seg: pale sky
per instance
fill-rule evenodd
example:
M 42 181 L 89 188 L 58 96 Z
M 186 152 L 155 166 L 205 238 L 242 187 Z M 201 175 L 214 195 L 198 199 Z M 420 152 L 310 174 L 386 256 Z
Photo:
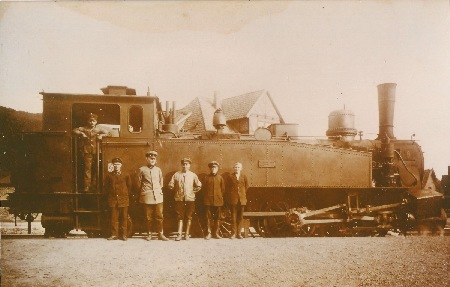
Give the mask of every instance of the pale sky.
M 215 90 L 224 98 L 264 89 L 270 93 L 286 122 L 300 123 L 300 135 L 325 136 L 329 113 L 344 106 L 354 112 L 356 129 L 364 131 L 365 138 L 375 138 L 378 128 L 377 85 L 386 82 L 397 82 L 397 95 L 394 122 L 394 134 L 399 139 L 409 139 L 413 133 L 425 152 L 425 168 L 433 168 L 440 179 L 450 164 L 450 69 L 450 39 L 449 2 L 437 1 L 299 1 L 274 2 L 268 1 L 152 2 L 0 2 L 0 105 L 27 112 L 43 112 L 40 91 L 70 93 L 101 93 L 100 88 L 110 85 L 124 85 L 136 89 L 138 95 L 145 95 L 149 86 L 152 94 L 158 96 L 162 101 L 175 100 L 180 108 L 196 97 L 212 97 Z

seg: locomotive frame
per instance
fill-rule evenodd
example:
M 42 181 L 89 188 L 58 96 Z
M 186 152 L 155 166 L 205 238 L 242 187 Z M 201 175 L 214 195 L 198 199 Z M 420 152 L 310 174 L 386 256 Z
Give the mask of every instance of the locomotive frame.
M 145 163 L 144 155 L 147 150 L 158 150 L 158 164 L 164 173 L 164 183 L 168 182 L 172 174 L 179 169 L 179 160 L 184 157 L 192 158 L 191 170 L 201 177 L 208 171 L 206 164 L 212 160 L 220 161 L 223 175 L 231 174 L 234 161 L 242 162 L 249 179 L 248 202 L 244 216 L 248 227 L 253 227 L 262 237 L 291 236 L 384 235 L 390 230 L 404 232 L 416 227 L 440 231 L 446 222 L 442 207 L 443 195 L 435 191 L 421 189 L 424 168 L 422 148 L 413 140 L 397 140 L 393 135 L 393 112 L 392 95 L 395 83 L 378 85 L 380 108 L 380 132 L 377 140 L 355 140 L 352 127 L 330 123 L 327 139 L 306 140 L 286 133 L 278 134 L 274 128 L 269 139 L 223 132 L 220 111 L 215 116 L 217 131 L 198 134 L 180 132 L 173 122 L 175 109 L 163 111 L 158 97 L 136 96 L 134 90 L 128 89 L 118 95 L 72 94 L 43 92 L 43 132 L 21 134 L 17 142 L 17 165 L 12 177 L 16 192 L 8 198 L 12 213 L 32 221 L 34 213 L 42 213 L 42 224 L 48 236 L 63 236 L 73 229 L 85 230 L 90 236 L 105 236 L 108 232 L 108 211 L 103 190 L 103 179 L 110 170 L 112 158 L 119 157 L 124 161 L 123 171 L 135 176 L 135 171 Z M 83 170 L 77 138 L 71 133 L 72 129 L 83 124 L 83 119 L 87 113 L 99 114 L 99 123 L 110 130 L 110 136 L 97 141 L 97 185 L 93 192 L 83 192 L 81 176 Z M 134 183 L 131 194 L 128 236 L 146 231 L 142 206 L 138 203 L 139 191 Z M 173 193 L 164 187 L 164 232 L 168 234 L 176 229 Z M 201 236 L 203 232 L 203 210 L 200 193 L 197 198 L 192 235 Z M 221 226 L 222 235 L 229 235 L 229 211 L 225 206 Z M 329 115 L 332 121 L 339 115 L 338 111 Z

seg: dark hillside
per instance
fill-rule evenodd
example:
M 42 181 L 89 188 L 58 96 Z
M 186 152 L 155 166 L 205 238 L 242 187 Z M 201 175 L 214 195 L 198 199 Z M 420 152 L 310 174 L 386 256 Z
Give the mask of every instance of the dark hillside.
M 14 152 L 15 152 L 13 140 L 16 135 L 21 132 L 34 132 L 42 130 L 42 114 L 38 113 L 30 113 L 21 111 L 17 111 L 13 109 L 0 106 L 0 178 L 9 175 L 10 170 L 14 163 Z

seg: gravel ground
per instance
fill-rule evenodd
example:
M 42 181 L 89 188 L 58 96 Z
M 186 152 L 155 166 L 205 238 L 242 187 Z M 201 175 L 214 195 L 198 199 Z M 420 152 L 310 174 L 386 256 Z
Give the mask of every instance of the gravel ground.
M 449 286 L 450 237 L 412 237 L 394 236 L 382 238 L 375 237 L 331 238 L 293 238 L 279 239 L 249 238 L 242 240 L 214 240 L 194 239 L 178 242 L 146 241 L 139 237 L 130 239 L 126 242 L 101 239 L 3 239 L 1 243 L 2 286 Z

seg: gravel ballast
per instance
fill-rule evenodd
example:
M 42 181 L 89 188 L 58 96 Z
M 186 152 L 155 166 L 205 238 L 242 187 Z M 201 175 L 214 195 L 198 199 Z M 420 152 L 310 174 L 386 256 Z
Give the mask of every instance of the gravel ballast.
M 449 286 L 450 237 L 412 237 L 394 236 L 385 238 L 371 237 L 331 238 L 249 238 L 242 240 L 232 240 L 228 239 L 214 240 L 194 239 L 179 242 L 146 241 L 141 238 L 132 238 L 127 241 L 108 241 L 104 239 L 2 239 L 2 286 Z

